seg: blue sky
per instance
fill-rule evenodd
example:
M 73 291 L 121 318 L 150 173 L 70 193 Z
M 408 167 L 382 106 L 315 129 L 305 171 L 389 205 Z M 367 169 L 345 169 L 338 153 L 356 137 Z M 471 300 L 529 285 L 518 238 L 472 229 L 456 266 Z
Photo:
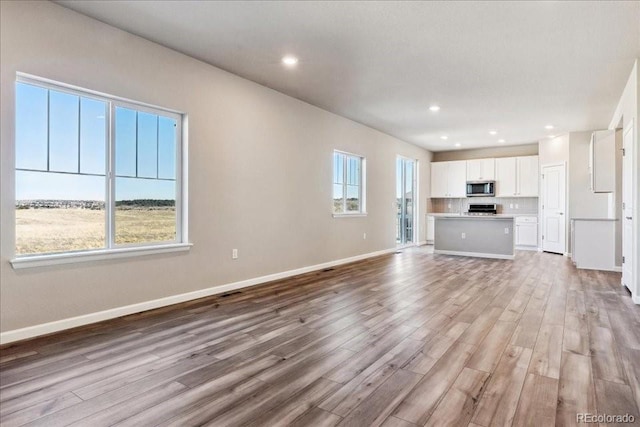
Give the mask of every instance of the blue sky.
M 37 171 L 16 171 L 16 200 L 39 199 L 94 200 L 105 200 L 105 165 L 107 142 L 106 119 L 108 106 L 106 102 L 77 96 L 22 83 L 16 83 L 16 169 L 35 169 Z M 123 108 L 116 107 L 115 120 L 115 142 L 116 200 L 140 199 L 175 199 L 175 181 L 168 181 L 140 178 L 156 178 L 175 179 L 175 119 Z M 37 172 L 47 170 L 47 126 L 49 129 L 49 170 L 63 173 Z M 47 125 L 47 110 L 50 118 Z

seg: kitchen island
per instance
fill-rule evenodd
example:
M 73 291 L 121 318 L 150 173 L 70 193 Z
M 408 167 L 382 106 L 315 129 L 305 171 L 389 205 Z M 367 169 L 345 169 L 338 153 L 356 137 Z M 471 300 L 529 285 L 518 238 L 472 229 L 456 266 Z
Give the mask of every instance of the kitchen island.
M 514 216 L 506 215 L 474 216 L 470 215 L 437 215 L 435 219 L 435 226 L 434 253 L 439 254 L 504 259 L 513 259 L 515 254 L 514 223 Z

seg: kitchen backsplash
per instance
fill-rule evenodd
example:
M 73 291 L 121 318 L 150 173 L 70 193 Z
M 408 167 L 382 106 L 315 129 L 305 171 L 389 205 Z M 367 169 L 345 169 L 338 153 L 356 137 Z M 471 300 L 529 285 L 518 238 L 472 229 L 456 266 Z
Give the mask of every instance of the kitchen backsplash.
M 498 213 L 517 214 L 538 214 L 538 197 L 532 197 L 503 198 L 489 197 L 472 197 L 474 198 L 450 199 L 439 199 L 437 198 L 431 199 L 431 206 L 430 213 L 462 213 L 467 212 L 469 203 L 484 203 L 489 204 L 496 203 Z

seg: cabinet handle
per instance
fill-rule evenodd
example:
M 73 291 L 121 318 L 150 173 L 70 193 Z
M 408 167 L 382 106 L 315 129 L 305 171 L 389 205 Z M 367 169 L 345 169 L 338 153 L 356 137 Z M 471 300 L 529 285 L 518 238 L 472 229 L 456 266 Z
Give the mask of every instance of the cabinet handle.
M 628 220 L 632 220 L 632 217 L 630 216 L 624 217 Z

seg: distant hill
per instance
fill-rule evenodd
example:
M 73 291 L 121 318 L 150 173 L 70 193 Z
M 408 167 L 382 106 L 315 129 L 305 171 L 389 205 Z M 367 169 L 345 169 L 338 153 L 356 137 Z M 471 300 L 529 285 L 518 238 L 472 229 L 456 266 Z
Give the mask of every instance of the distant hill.
M 68 209 L 72 208 L 81 209 L 100 210 L 104 209 L 105 205 L 104 201 L 80 200 L 18 200 L 16 203 L 16 209 Z M 116 207 L 127 208 L 131 209 L 138 208 L 163 208 L 175 206 L 175 200 L 155 199 L 136 199 L 130 200 L 116 201 Z
M 116 206 L 129 207 L 175 207 L 175 200 L 161 199 L 133 199 L 135 200 L 130 200 L 116 201 Z

